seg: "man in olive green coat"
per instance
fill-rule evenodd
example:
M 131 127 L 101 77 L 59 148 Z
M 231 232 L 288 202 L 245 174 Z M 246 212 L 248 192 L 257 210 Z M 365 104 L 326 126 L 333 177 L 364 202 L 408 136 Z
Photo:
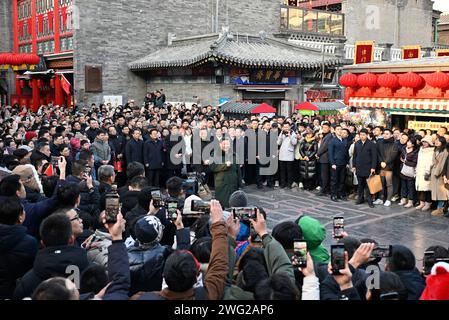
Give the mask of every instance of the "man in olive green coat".
M 239 166 L 236 162 L 236 158 L 234 154 L 229 154 L 230 148 L 230 140 L 224 140 L 220 142 L 221 155 L 214 156 L 214 162 L 210 164 L 210 170 L 214 173 L 215 191 L 215 197 L 220 203 L 223 208 L 229 208 L 229 199 L 232 193 L 233 193 L 239 189 L 239 183 L 241 180 Z

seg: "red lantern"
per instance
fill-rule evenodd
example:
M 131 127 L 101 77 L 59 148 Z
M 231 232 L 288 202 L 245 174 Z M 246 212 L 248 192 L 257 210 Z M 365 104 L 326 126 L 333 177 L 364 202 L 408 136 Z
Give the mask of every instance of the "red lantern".
M 398 87 L 399 86 L 399 82 L 398 77 L 394 74 L 390 73 L 386 73 L 381 75 L 378 77 L 378 83 L 381 87 L 393 89 Z
M 38 55 L 34 54 L 32 54 L 31 57 L 31 64 L 38 65 L 40 62 L 40 57 Z
M 449 75 L 443 72 L 437 71 L 437 72 L 430 74 L 427 79 L 427 84 L 435 88 L 439 88 L 441 89 L 445 88 L 449 86 Z
M 357 81 L 358 77 L 357 75 L 350 73 L 346 73 L 348 74 L 344 74 L 340 79 L 340 84 L 345 87 L 350 87 L 352 88 L 357 87 L 358 83 Z
M 364 87 L 373 88 L 377 86 L 377 77 L 375 74 L 371 73 L 366 73 L 361 75 L 360 75 L 357 80 L 358 84 L 362 87 Z
M 400 86 L 404 87 L 413 88 L 417 88 L 422 84 L 423 78 L 419 75 L 415 73 L 411 72 L 408 72 L 408 73 L 400 75 L 399 76 L 399 82 Z
M 5 63 L 6 61 L 6 54 L 4 53 L 0 53 L 0 65 L 7 64 Z

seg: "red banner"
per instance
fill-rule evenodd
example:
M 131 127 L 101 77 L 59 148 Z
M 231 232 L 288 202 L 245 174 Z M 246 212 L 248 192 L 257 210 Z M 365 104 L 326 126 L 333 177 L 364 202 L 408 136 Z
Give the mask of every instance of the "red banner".
M 70 82 L 66 79 L 64 75 L 61 75 L 61 86 L 65 93 L 68 95 L 70 94 L 71 86 Z
M 449 49 L 437 49 L 436 52 L 436 56 L 439 57 L 449 56 Z
M 32 18 L 30 18 L 27 20 L 28 28 L 28 32 L 31 36 L 32 32 Z
M 374 61 L 374 42 L 370 41 L 371 42 L 357 42 L 355 46 L 355 49 L 354 64 L 370 63 Z
M 22 37 L 23 37 L 24 21 L 19 21 L 19 36 Z
M 61 9 L 62 21 L 64 28 L 66 28 L 67 18 L 67 7 L 62 7 Z
M 404 46 L 406 47 L 402 47 L 402 57 L 404 60 L 409 59 L 413 59 L 420 58 L 421 56 L 421 47 L 419 46 Z
M 46 15 L 48 15 L 49 31 L 51 32 L 53 29 L 53 12 L 51 11 Z
M 38 16 L 38 27 L 39 33 L 41 33 L 42 35 L 43 31 L 43 14 L 42 14 Z

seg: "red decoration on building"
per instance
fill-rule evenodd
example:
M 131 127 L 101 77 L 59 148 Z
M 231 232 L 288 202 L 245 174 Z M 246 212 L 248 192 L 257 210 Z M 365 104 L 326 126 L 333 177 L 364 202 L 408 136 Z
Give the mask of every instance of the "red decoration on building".
M 23 88 L 24 88 L 25 84 L 25 81 L 24 80 L 20 80 L 19 83 L 20 83 L 20 87 Z
M 449 75 L 443 72 L 441 72 L 437 71 L 437 72 L 430 74 L 427 78 L 427 84 L 428 84 L 433 87 L 443 89 L 449 87 Z
M 20 21 L 19 24 L 19 36 L 22 37 L 23 37 L 24 21 Z
M 51 11 L 47 13 L 48 17 L 49 29 L 51 31 L 53 31 L 53 11 Z
M 66 28 L 67 18 L 67 7 L 62 7 L 61 10 L 62 19 L 63 27 Z
M 396 97 L 401 97 L 406 98 L 414 96 L 416 92 L 423 83 L 423 78 L 419 75 L 415 73 L 411 72 L 407 72 L 409 73 L 399 75 L 399 83 L 402 88 L 398 90 L 397 91 L 394 95 Z
M 53 88 L 55 87 L 55 81 L 52 77 L 52 79 L 50 79 L 50 87 Z
M 380 87 L 373 95 L 373 96 L 378 97 L 389 97 L 393 96 L 393 90 L 397 88 L 399 85 L 399 80 L 397 76 L 397 75 L 390 73 L 387 73 L 379 75 L 378 79 L 378 83 Z
M 357 83 L 358 76 L 354 74 L 350 73 L 346 73 L 348 74 L 344 74 L 340 79 L 340 84 L 345 87 L 347 87 L 354 88 L 358 86 L 358 81 Z
M 32 33 L 32 18 L 30 18 L 27 20 L 28 30 L 28 34 L 31 35 Z
M 42 88 L 42 84 L 43 84 L 41 79 L 40 79 L 38 80 L 37 81 L 37 85 L 40 90 Z
M 373 88 L 377 86 L 377 77 L 375 74 L 371 73 L 364 73 L 358 77 L 358 84 L 362 87 L 364 87 Z
M 43 19 L 44 15 L 42 14 L 41 13 L 38 17 L 38 27 L 39 33 L 41 33 L 42 35 L 43 31 Z

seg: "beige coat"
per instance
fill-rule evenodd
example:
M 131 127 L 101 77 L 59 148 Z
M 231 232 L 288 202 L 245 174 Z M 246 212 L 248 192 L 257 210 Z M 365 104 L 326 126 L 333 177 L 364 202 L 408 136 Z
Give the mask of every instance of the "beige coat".
M 441 151 L 435 151 L 434 153 L 431 172 L 431 183 L 432 201 L 446 201 L 448 198 L 448 194 L 447 190 L 444 186 L 443 178 L 444 174 L 443 170 L 448 156 L 448 152 L 445 147 L 444 150 L 440 152 Z
M 416 169 L 416 191 L 431 191 L 431 181 L 426 181 L 424 177 L 425 177 L 426 173 L 430 175 L 432 164 L 434 151 L 433 147 L 426 148 L 424 149 L 421 147 L 418 154 L 418 159 Z

